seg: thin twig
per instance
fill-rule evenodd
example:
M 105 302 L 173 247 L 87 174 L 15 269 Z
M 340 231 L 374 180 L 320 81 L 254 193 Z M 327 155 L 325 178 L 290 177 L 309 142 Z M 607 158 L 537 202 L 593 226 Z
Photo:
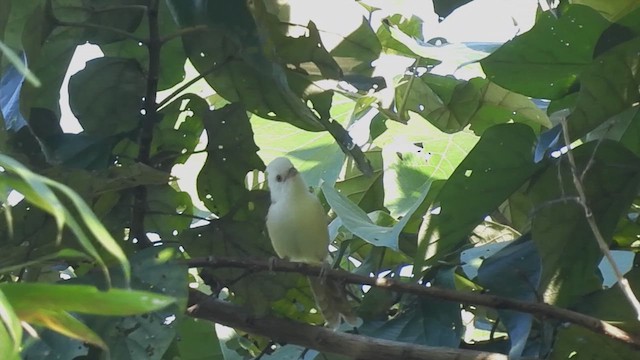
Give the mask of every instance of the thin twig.
M 576 164 L 570 145 L 571 144 L 566 119 L 561 119 L 561 123 L 563 131 L 564 142 L 567 147 L 567 154 L 574 185 L 579 197 L 579 203 L 584 211 L 587 222 L 602 252 L 610 264 L 616 277 L 618 285 L 633 308 L 636 313 L 638 321 L 640 319 L 640 303 L 634 294 L 627 280 L 617 265 L 611 253 L 606 241 L 601 233 L 593 215 L 592 211 L 588 205 L 588 201 L 586 195 Z
M 137 36 L 134 34 L 120 29 L 108 26 L 101 25 L 89 23 L 73 22 L 64 21 L 54 18 L 54 25 L 60 26 L 73 27 L 85 28 L 101 30 L 124 36 L 125 37 L 143 44 L 146 44 L 148 40 Z
M 191 27 L 183 28 L 174 33 L 168 35 L 161 38 L 160 41 L 163 44 L 175 38 L 183 36 L 191 33 L 203 31 L 208 29 L 208 26 L 204 25 L 199 25 Z
M 158 109 L 162 109 L 167 104 L 173 100 L 183 91 L 194 84 L 196 82 L 202 79 L 206 76 L 214 72 L 220 68 L 220 67 L 225 65 L 231 61 L 232 57 L 229 57 L 219 63 L 214 63 L 211 67 L 204 71 L 200 73 L 194 78 L 190 80 L 175 90 L 168 96 L 158 104 Z
M 272 261 L 244 258 L 207 257 L 205 258 L 194 258 L 185 261 L 188 266 L 193 267 L 222 268 L 249 268 L 258 271 L 268 271 L 291 272 L 312 276 L 319 276 L 321 272 L 326 276 L 341 282 L 372 286 L 392 291 L 436 298 L 468 305 L 478 305 L 498 309 L 507 309 L 536 315 L 543 318 L 551 318 L 577 325 L 596 333 L 604 335 L 610 338 L 640 350 L 640 337 L 601 320 L 581 313 L 543 303 L 521 301 L 494 295 L 460 291 L 432 286 L 428 287 L 418 284 L 404 282 L 388 278 L 381 278 L 364 276 L 340 270 L 323 269 L 322 267 L 301 263 L 292 262 L 276 259 Z

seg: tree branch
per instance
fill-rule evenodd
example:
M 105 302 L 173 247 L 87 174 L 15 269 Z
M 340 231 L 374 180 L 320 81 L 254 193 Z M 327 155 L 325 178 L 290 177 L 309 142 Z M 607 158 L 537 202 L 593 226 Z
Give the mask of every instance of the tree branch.
M 593 156 L 589 161 L 583 172 L 579 175 L 574 156 L 570 147 L 571 143 L 568 131 L 568 126 L 565 118 L 561 118 L 561 123 L 565 145 L 567 146 L 567 156 L 569 163 L 574 185 L 578 194 L 579 199 L 578 203 L 583 208 L 587 222 L 598 244 L 601 251 L 611 266 L 617 279 L 617 283 L 630 304 L 636 313 L 636 319 L 640 321 L 640 303 L 631 288 L 627 279 L 626 279 L 613 258 L 607 243 L 599 229 L 591 209 L 588 205 L 588 200 L 582 182 L 586 173 L 592 164 Z
M 560 308 L 543 303 L 531 303 L 493 295 L 465 292 L 435 287 L 428 287 L 418 284 L 401 282 L 387 278 L 379 278 L 363 276 L 340 270 L 328 270 L 318 266 L 281 260 L 272 261 L 253 259 L 243 259 L 216 257 L 208 257 L 206 258 L 195 258 L 185 261 L 191 267 L 224 268 L 245 268 L 254 271 L 266 271 L 293 272 L 311 276 L 319 276 L 322 271 L 323 276 L 347 283 L 372 286 L 398 292 L 431 297 L 471 305 L 478 305 L 496 309 L 507 309 L 536 315 L 543 318 L 551 318 L 577 325 L 620 342 L 627 344 L 640 350 L 640 337 L 596 318 L 566 309 Z
M 150 0 L 147 9 L 147 15 L 149 31 L 149 38 L 146 44 L 147 46 L 149 58 L 149 65 L 147 76 L 146 92 L 144 102 L 144 113 L 138 138 L 139 151 L 137 161 L 143 164 L 151 166 L 150 161 L 151 145 L 153 137 L 153 129 L 157 121 L 158 114 L 157 93 L 160 68 L 160 53 L 162 44 L 160 40 L 158 14 L 159 4 L 159 0 Z M 139 241 L 142 247 L 151 246 L 151 242 L 148 238 L 144 226 L 145 215 L 147 210 L 147 188 L 143 184 L 134 188 L 134 196 L 131 220 L 131 235 Z
M 240 306 L 229 303 L 210 296 L 193 289 L 189 289 L 189 305 L 187 312 L 190 316 L 211 321 L 254 334 L 264 336 L 272 339 L 276 342 L 294 344 L 324 352 L 344 355 L 354 359 L 382 360 L 391 359 L 416 360 L 508 360 L 507 356 L 503 354 L 468 350 L 421 346 L 408 343 L 380 339 L 347 333 L 337 332 L 325 327 L 314 326 L 271 316 L 256 316 Z

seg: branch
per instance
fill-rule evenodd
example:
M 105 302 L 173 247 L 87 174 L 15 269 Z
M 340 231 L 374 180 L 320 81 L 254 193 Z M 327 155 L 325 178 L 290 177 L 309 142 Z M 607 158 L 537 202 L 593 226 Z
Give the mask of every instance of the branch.
M 186 261 L 189 267 L 226 268 L 246 268 L 255 271 L 268 271 L 293 272 L 311 276 L 323 275 L 341 282 L 372 286 L 398 292 L 431 297 L 471 305 L 478 305 L 496 309 L 507 309 L 536 315 L 545 318 L 551 318 L 577 325 L 620 342 L 627 344 L 640 350 L 640 337 L 634 334 L 629 333 L 615 326 L 596 318 L 566 309 L 560 308 L 543 303 L 531 303 L 493 295 L 465 292 L 435 287 L 428 287 L 418 284 L 401 282 L 391 279 L 362 276 L 341 270 L 328 270 L 318 266 L 281 260 L 272 261 L 252 259 L 242 259 L 215 257 L 195 258 Z
M 193 289 L 189 289 L 189 306 L 186 311 L 190 316 L 211 321 L 248 332 L 270 338 L 279 343 L 290 343 L 324 352 L 343 355 L 355 359 L 383 360 L 390 359 L 417 360 L 508 360 L 507 356 L 503 354 L 436 347 L 420 346 L 408 343 L 380 339 L 347 333 L 337 332 L 325 327 L 314 326 L 271 316 L 256 316 L 240 306 L 229 303 L 210 296 Z
M 163 44 L 175 38 L 183 36 L 191 33 L 203 31 L 208 29 L 208 26 L 204 25 L 198 25 L 191 27 L 183 28 L 174 33 L 173 33 L 161 38 L 160 42 Z
M 149 58 L 149 66 L 147 74 L 146 94 L 144 100 L 144 114 L 142 120 L 138 141 L 139 149 L 137 161 L 146 165 L 151 165 L 150 161 L 151 145 L 153 137 L 153 129 L 157 121 L 158 114 L 157 93 L 160 68 L 160 55 L 161 47 L 158 16 L 159 0 L 150 0 L 147 7 L 147 15 L 149 31 L 149 38 L 147 42 L 147 46 Z M 152 245 L 146 234 L 144 226 L 145 215 L 147 210 L 147 188 L 143 184 L 134 188 L 134 196 L 131 220 L 131 235 L 139 241 L 141 246 L 148 246 Z
M 593 158 L 589 160 L 587 166 L 580 176 L 578 171 L 574 156 L 570 147 L 571 143 L 568 130 L 566 119 L 562 118 L 561 123 L 563 132 L 564 142 L 568 149 L 567 154 L 574 185 L 578 194 L 579 200 L 578 202 L 584 211 L 587 222 L 598 244 L 600 249 L 610 264 L 616 277 L 618 285 L 637 315 L 637 320 L 640 320 L 640 303 L 634 294 L 629 283 L 615 262 L 606 241 L 601 233 L 593 215 L 592 209 L 588 206 L 588 202 L 582 181 L 587 171 L 592 163 Z
M 229 57 L 219 63 L 214 63 L 211 67 L 200 73 L 195 77 L 184 84 L 174 91 L 157 105 L 159 109 L 163 108 L 164 106 L 175 98 L 183 91 L 198 81 L 202 79 L 206 76 L 214 72 L 231 61 L 233 57 Z
M 101 25 L 89 23 L 71 22 L 54 19 L 54 25 L 60 26 L 75 27 L 95 29 L 107 31 L 124 36 L 125 37 L 143 44 L 147 43 L 147 40 L 139 37 L 131 33 L 117 28 Z

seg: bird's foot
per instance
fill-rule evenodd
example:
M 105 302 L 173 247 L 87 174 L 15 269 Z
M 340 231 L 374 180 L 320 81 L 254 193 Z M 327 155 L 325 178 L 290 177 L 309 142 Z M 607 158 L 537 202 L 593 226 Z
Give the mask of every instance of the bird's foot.
M 320 283 L 325 283 L 326 277 L 327 277 L 327 273 L 331 270 L 331 266 L 329 263 L 325 262 L 324 261 L 321 265 L 320 271 L 318 276 L 320 281 Z
M 274 272 L 274 270 L 273 270 L 275 266 L 277 261 L 278 261 L 278 258 L 274 256 L 271 256 L 268 260 L 268 271 L 270 272 Z

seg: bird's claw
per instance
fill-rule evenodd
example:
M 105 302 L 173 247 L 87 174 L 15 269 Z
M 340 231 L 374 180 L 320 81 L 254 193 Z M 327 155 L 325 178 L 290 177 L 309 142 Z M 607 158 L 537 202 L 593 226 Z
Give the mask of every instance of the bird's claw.
M 273 256 L 268 259 L 268 271 L 270 272 L 274 272 L 274 270 L 276 263 L 278 260 L 278 258 Z

